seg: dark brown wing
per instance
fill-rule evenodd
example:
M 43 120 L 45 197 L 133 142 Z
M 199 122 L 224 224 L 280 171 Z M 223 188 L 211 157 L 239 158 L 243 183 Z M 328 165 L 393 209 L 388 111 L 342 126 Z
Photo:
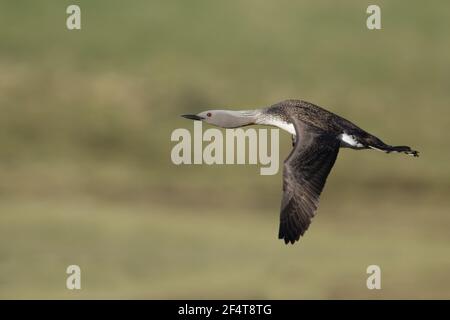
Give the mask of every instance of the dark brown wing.
M 300 238 L 308 228 L 318 206 L 319 197 L 322 191 L 328 176 L 336 160 L 339 149 L 340 143 L 336 136 L 330 135 L 318 128 L 301 123 L 297 119 L 292 119 L 297 133 L 296 143 L 288 158 L 284 161 L 283 178 L 283 194 L 280 217 L 279 239 L 284 239 L 286 244 L 291 242 L 292 244 Z

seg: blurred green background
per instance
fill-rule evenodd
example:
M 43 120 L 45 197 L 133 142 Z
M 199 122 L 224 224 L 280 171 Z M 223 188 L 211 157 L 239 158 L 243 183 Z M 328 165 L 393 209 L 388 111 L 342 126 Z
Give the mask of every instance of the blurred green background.
M 273 298 L 277 299 L 348 298 L 450 298 L 450 150 L 449 146 L 450 108 L 450 1 L 393 1 L 198 1 L 2 1 L 0 10 L 0 298 Z M 287 98 L 301 98 L 323 106 L 347 118 L 391 144 L 407 144 L 421 151 L 421 158 L 367 151 L 342 150 L 324 191 L 318 213 L 305 237 L 292 247 L 277 239 L 282 174 L 261 177 L 258 166 L 174 166 L 170 160 L 172 130 L 182 127 L 192 130 L 192 122 L 179 118 L 179 114 L 217 108 L 247 109 L 266 106 Z M 77 263 L 82 269 L 82 291 L 66 290 L 66 266 Z M 377 3 L 382 9 L 382 31 L 369 31 L 366 27 L 366 7 Z M 66 30 L 66 8 L 70 3 L 81 6 L 82 30 Z M 373 263 L 382 268 L 382 290 L 366 289 L 366 268 Z M 290 137 L 282 132 L 281 159 L 290 151 Z

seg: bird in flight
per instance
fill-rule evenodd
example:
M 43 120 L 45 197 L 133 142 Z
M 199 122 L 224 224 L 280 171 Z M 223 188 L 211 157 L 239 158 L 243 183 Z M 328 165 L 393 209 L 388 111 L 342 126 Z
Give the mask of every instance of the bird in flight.
M 419 153 L 407 146 L 393 146 L 386 144 L 375 136 L 370 134 L 349 121 L 312 103 L 300 100 L 286 100 L 265 108 L 241 111 L 223 110 L 209 110 L 195 114 L 181 115 L 185 118 L 202 121 L 223 128 L 235 128 L 250 125 L 266 125 L 275 126 L 292 134 L 293 148 L 289 155 L 284 162 L 283 171 L 283 191 L 280 214 L 279 239 L 283 239 L 286 244 L 294 244 L 303 235 L 309 226 L 318 206 L 319 198 L 329 174 L 335 162 L 340 148 L 349 148 L 357 150 L 372 149 L 387 153 L 398 152 L 417 157 Z

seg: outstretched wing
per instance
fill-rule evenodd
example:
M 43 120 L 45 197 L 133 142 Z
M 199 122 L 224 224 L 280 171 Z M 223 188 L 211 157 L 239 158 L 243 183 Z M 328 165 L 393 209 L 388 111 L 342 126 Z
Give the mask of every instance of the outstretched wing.
M 283 176 L 283 194 L 280 217 L 279 239 L 284 239 L 286 244 L 291 242 L 292 244 L 300 238 L 308 228 L 318 206 L 319 197 L 322 191 L 328 176 L 334 164 L 338 154 L 340 143 L 336 136 L 330 135 L 318 128 L 302 123 L 296 119 L 292 119 L 296 132 L 296 142 L 294 147 L 290 154 L 284 163 Z

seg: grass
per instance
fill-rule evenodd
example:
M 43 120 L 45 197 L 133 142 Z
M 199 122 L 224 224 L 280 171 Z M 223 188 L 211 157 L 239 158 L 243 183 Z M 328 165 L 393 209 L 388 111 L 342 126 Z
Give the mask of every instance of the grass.
M 378 2 L 382 9 L 382 31 L 368 31 L 365 27 L 365 10 L 370 3 L 351 1 L 339 5 L 333 1 L 263 2 L 255 0 L 218 2 L 202 1 L 176 2 L 138 1 L 125 5 L 120 1 L 77 1 L 82 11 L 82 31 L 65 30 L 65 9 L 72 1 L 40 1 L 2 2 L 0 10 L 0 298 L 427 298 L 450 298 L 448 249 L 450 170 L 448 87 L 450 82 L 449 3 L 438 2 L 424 6 L 421 1 Z M 361 126 L 391 144 L 407 144 L 421 151 L 420 159 L 379 153 L 343 150 L 327 183 L 318 213 L 305 238 L 294 246 L 286 246 L 276 239 L 282 174 L 263 177 L 256 166 L 174 166 L 170 161 L 170 133 L 176 128 L 193 126 L 178 115 L 213 108 L 248 108 L 264 106 L 287 98 L 302 98 L 324 106 Z M 65 288 L 65 268 L 72 263 L 82 267 L 82 291 L 73 293 Z M 368 291 L 365 286 L 367 265 L 376 263 L 382 267 L 382 291 Z M 282 133 L 281 158 L 290 151 L 290 137 Z
M 99 201 L 91 198 L 64 200 L 11 200 L 2 202 L 1 233 L 8 243 L 2 243 L 2 293 L 1 298 L 142 298 L 273 298 L 277 299 L 344 298 L 448 298 L 449 289 L 440 283 L 450 264 L 450 257 L 446 255 L 450 217 L 443 220 L 429 215 L 446 215 L 446 199 L 408 199 L 385 197 L 382 202 L 371 203 L 369 207 L 360 202 L 324 200 L 320 211 L 307 235 L 298 246 L 285 246 L 276 240 L 277 225 L 276 208 L 261 210 L 241 210 L 235 205 L 213 210 L 208 206 L 198 210 L 141 203 L 132 207 L 128 204 Z M 79 264 L 82 269 L 82 291 L 69 292 L 65 287 L 65 268 L 70 264 Z M 382 266 L 382 291 L 368 291 L 365 286 L 366 275 L 365 268 L 372 263 Z

